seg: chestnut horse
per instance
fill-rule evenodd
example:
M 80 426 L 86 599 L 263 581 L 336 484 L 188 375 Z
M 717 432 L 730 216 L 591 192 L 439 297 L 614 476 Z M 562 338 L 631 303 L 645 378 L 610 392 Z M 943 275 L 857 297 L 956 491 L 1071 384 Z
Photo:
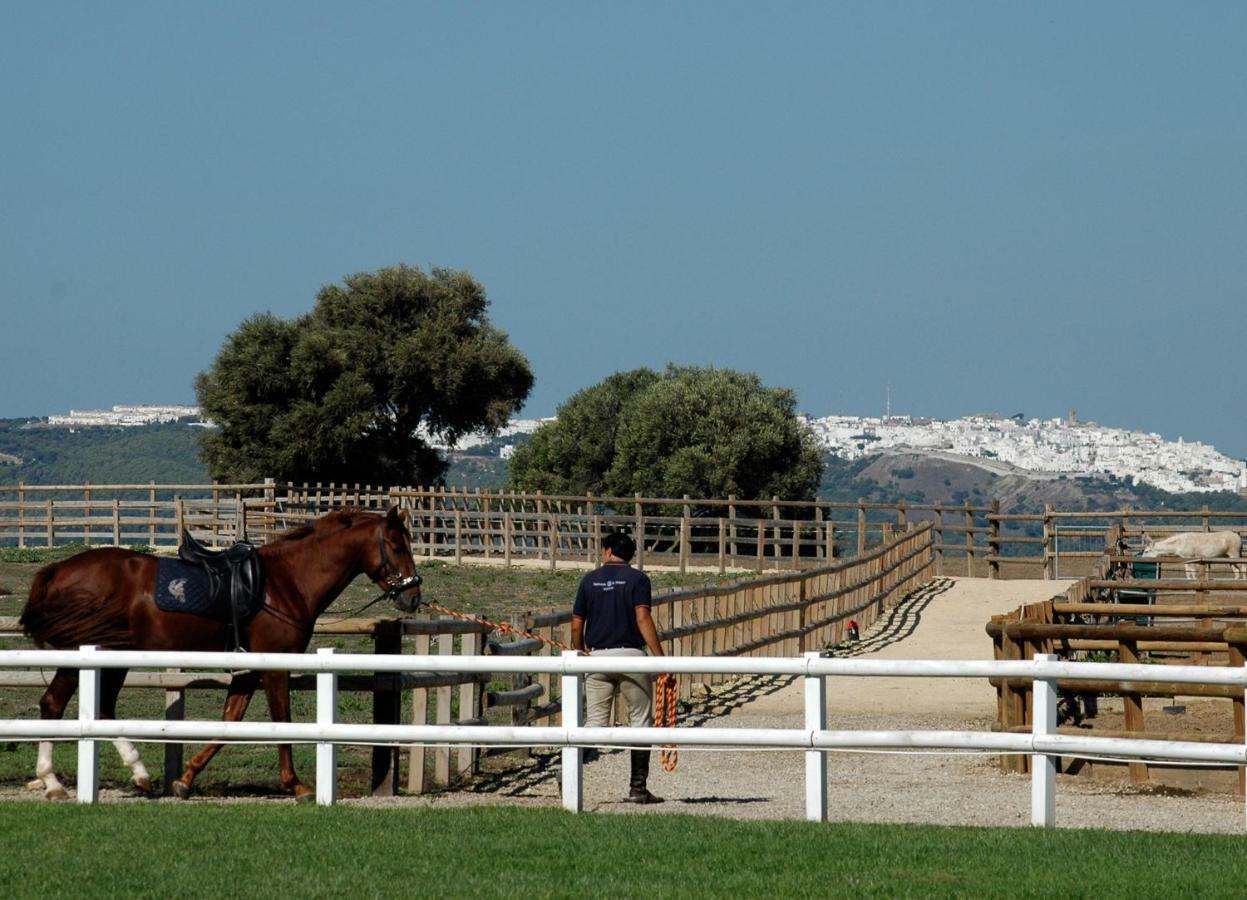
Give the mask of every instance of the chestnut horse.
M 384 515 L 356 510 L 335 511 L 284 534 L 258 550 L 264 567 L 265 595 L 263 608 L 243 628 L 246 646 L 256 652 L 301 653 L 307 649 L 316 619 L 360 573 L 369 576 L 402 611 L 411 611 L 419 604 L 421 579 L 416 573 L 404 512 L 393 506 Z M 24 632 L 39 646 L 65 650 L 93 644 L 105 649 L 221 651 L 225 646 L 227 624 L 198 616 L 158 609 L 154 599 L 157 571 L 157 557 L 120 548 L 91 549 L 38 571 L 20 620 Z M 234 677 L 225 700 L 224 720 L 237 721 L 243 717 L 259 681 L 263 682 L 273 722 L 290 722 L 289 673 L 284 671 L 242 672 Z M 39 703 L 42 719 L 60 719 L 78 684 L 78 670 L 59 668 Z M 48 799 L 62 799 L 67 796 L 52 768 L 52 742 L 40 742 L 33 789 L 43 788 Z M 100 708 L 102 718 L 115 718 L 116 700 L 127 671 L 107 668 L 101 672 Z M 211 743 L 196 755 L 172 788 L 177 797 L 188 798 L 196 777 L 223 745 Z M 294 772 L 290 745 L 278 745 L 281 786 L 301 800 L 314 793 Z M 131 769 L 133 783 L 143 791 L 151 790 L 150 777 L 131 742 L 123 739 L 115 742 L 123 760 Z M 239 653 L 240 669 L 246 666 L 246 653 Z

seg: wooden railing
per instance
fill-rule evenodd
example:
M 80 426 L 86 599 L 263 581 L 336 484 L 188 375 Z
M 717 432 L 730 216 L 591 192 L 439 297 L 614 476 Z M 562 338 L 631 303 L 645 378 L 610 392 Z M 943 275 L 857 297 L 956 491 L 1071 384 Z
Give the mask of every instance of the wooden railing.
M 652 610 L 666 653 L 677 656 L 745 655 L 750 656 L 790 656 L 840 643 L 851 618 L 864 630 L 884 611 L 933 574 L 933 527 L 926 522 L 855 559 L 789 574 L 665 593 L 655 597 Z M 570 631 L 570 608 L 528 614 L 520 621 L 526 629 L 547 639 L 568 643 Z M 722 675 L 706 675 L 702 679 L 682 678 L 679 682 L 680 696 L 686 698 L 701 686 L 721 683 Z
M 243 536 L 261 543 L 293 524 L 342 505 L 376 509 L 399 503 L 411 512 L 416 553 L 461 561 L 478 557 L 508 563 L 523 559 L 555 567 L 561 562 L 594 562 L 604 529 L 625 527 L 639 539 L 638 567 L 654 564 L 719 570 L 791 570 L 825 565 L 834 559 L 859 556 L 915 523 L 931 522 L 936 573 L 999 577 L 1081 577 L 1090 574 L 1106 548 L 1105 535 L 1114 524 L 1128 533 L 1231 529 L 1247 534 L 1247 512 L 1117 510 L 1089 512 L 1047 510 L 1040 514 L 1001 513 L 999 503 L 973 505 L 767 500 L 677 497 L 604 497 L 334 484 L 286 484 L 270 480 L 252 484 L 170 485 L 23 485 L 0 487 L 0 546 L 35 547 L 69 543 L 174 547 L 182 528 L 219 545 Z
M 986 629 L 993 640 L 995 659 L 1033 659 L 1037 653 L 1052 653 L 1067 661 L 1092 657 L 1127 663 L 1150 662 L 1242 667 L 1247 660 L 1247 583 L 1231 580 L 1198 581 L 1137 579 L 1082 579 L 1052 600 L 1023 606 L 1009 614 L 993 616 Z M 1157 740 L 1244 741 L 1244 699 L 1242 690 L 1231 686 L 1089 681 L 1058 681 L 1061 692 L 1120 695 L 1123 703 L 1124 728 L 1109 730 L 1095 727 L 1094 735 Z M 1145 719 L 1144 697 L 1228 698 L 1223 732 L 1181 732 L 1168 716 L 1160 729 Z M 996 729 L 1022 733 L 1030 722 L 1030 682 L 1023 679 L 993 679 L 998 701 Z M 1004 756 L 1000 760 L 1003 767 L 1026 773 L 1031 762 L 1024 756 Z M 1131 762 L 1128 769 L 1132 781 L 1148 781 L 1150 772 L 1145 762 Z M 1062 733 L 1085 734 L 1087 726 L 1059 728 Z M 1215 593 L 1226 599 L 1208 600 Z

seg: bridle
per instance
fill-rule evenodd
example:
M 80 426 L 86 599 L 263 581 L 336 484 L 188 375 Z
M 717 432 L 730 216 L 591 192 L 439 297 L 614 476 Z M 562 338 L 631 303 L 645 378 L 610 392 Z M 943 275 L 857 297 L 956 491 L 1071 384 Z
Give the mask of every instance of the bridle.
M 385 539 L 385 524 L 378 530 L 378 538 L 381 562 L 376 571 L 369 574 L 369 578 L 385 592 L 376 600 L 387 599 L 395 601 L 400 595 L 414 587 L 418 587 L 422 582 L 422 578 L 414 572 L 409 576 L 404 576 L 389 551 Z

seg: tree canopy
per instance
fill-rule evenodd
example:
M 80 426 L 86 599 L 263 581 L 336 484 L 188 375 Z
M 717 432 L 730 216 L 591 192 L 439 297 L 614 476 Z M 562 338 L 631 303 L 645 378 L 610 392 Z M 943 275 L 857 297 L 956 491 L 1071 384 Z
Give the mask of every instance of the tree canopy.
M 510 487 L 519 490 L 582 494 L 711 497 L 813 499 L 822 473 L 822 453 L 811 430 L 795 415 L 796 396 L 790 389 L 765 387 L 757 375 L 726 369 L 670 366 L 661 374 L 645 368 L 616 374 L 574 395 L 558 409 L 557 421 L 542 425 L 527 444 L 518 447 L 511 461 Z
M 213 479 L 250 481 L 267 476 L 294 481 L 344 481 L 386 485 L 436 483 L 447 466 L 429 442 L 431 437 L 452 445 L 470 430 L 498 431 L 522 406 L 534 382 L 528 361 L 488 319 L 485 289 L 467 273 L 434 267 L 428 274 L 415 267 L 399 266 L 351 276 L 319 291 L 313 311 L 290 321 L 265 312 L 247 319 L 226 340 L 210 369 L 197 375 L 195 389 L 204 414 L 219 427 L 205 431 L 201 453 Z

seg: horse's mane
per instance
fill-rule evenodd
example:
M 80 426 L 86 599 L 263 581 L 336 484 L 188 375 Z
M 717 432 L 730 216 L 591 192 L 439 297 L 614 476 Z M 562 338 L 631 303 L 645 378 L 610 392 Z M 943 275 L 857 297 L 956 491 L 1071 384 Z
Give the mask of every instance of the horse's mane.
M 344 530 L 354 525 L 361 515 L 375 516 L 375 513 L 367 512 L 361 509 L 352 507 L 335 510 L 322 516 L 311 522 L 289 529 L 276 537 L 274 541 L 287 542 L 302 540 L 314 534 L 320 534 L 331 531 Z

